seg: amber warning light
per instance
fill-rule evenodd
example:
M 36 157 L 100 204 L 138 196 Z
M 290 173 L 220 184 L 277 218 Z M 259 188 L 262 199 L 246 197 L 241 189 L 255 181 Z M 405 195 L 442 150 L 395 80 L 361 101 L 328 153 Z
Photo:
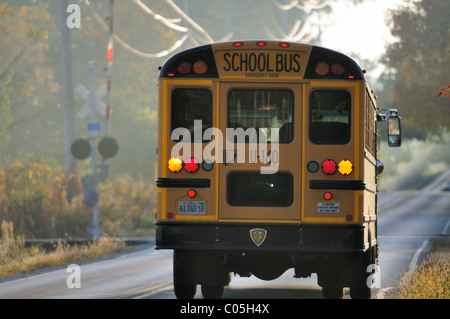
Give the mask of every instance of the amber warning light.
M 181 159 L 172 157 L 168 162 L 168 169 L 172 172 L 177 172 L 181 171 L 183 163 L 182 163 Z

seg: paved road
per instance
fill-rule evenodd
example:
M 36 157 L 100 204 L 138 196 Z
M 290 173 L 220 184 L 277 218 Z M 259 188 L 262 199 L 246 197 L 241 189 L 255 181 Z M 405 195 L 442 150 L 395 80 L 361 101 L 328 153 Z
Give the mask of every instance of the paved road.
M 172 283 L 172 251 L 155 251 L 153 245 L 149 244 L 129 253 L 124 253 L 90 263 L 80 264 L 79 275 L 81 288 L 68 288 L 67 281 L 73 286 L 76 282 L 74 278 L 75 272 L 68 272 L 66 267 L 48 271 L 18 279 L 0 283 L 0 298 L 91 298 L 95 299 L 114 298 L 146 298 L 171 299 L 175 298 Z M 442 192 L 438 184 L 433 188 L 427 188 L 421 191 L 414 191 L 379 194 L 379 228 L 381 288 L 375 290 L 375 298 L 386 298 L 386 293 L 410 266 L 420 262 L 429 249 L 429 241 L 433 236 L 450 235 L 450 192 Z M 253 277 L 247 278 L 233 277 L 230 286 L 225 289 L 224 298 L 250 298 L 254 299 L 275 298 L 287 299 L 292 298 L 317 299 L 322 297 L 320 288 L 317 284 L 315 275 L 305 279 L 294 279 L 292 271 L 288 271 L 276 281 L 263 281 Z M 199 288 L 195 298 L 202 298 Z

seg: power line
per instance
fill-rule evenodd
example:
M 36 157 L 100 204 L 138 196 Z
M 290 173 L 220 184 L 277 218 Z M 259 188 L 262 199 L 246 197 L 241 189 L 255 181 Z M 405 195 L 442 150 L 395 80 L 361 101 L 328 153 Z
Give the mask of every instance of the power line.
M 173 23 L 168 19 L 152 11 L 149 7 L 144 4 L 139 0 L 134 0 L 134 1 L 137 5 L 143 9 L 143 11 L 147 13 L 152 16 L 155 20 L 159 21 L 168 27 L 174 30 L 185 33 L 188 32 L 188 28 L 177 25 Z M 182 19 L 177 19 L 180 20 Z
M 129 51 L 134 54 L 144 58 L 158 58 L 166 56 L 181 46 L 185 41 L 188 37 L 188 35 L 185 35 L 175 42 L 172 46 L 165 50 L 155 53 L 149 53 L 141 51 L 133 47 L 123 40 L 116 34 L 114 34 L 114 40 L 125 49 Z M 103 20 L 93 8 L 93 14 L 96 19 L 105 29 L 109 31 L 109 27 Z M 85 0 L 85 5 L 92 7 L 89 0 Z

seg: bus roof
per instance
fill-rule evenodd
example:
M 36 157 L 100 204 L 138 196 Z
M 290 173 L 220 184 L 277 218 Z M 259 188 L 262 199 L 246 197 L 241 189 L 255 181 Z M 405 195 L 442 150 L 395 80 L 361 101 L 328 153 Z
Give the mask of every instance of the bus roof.
M 336 51 L 313 45 L 289 42 L 269 41 L 235 41 L 231 42 L 215 43 L 196 47 L 179 52 L 168 59 L 161 68 L 160 77 L 215 78 L 269 79 L 331 79 L 364 80 L 364 72 L 356 61 L 348 56 Z

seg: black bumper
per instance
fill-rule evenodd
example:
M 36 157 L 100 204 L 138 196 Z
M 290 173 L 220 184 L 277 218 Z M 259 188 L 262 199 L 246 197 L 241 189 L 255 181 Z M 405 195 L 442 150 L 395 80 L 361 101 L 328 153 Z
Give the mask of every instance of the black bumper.
M 293 252 L 342 253 L 364 253 L 364 225 L 314 224 L 295 224 L 227 223 L 156 222 L 156 249 L 174 249 L 236 251 Z M 261 228 L 267 231 L 264 241 L 259 247 L 252 241 L 250 231 L 256 228 Z

